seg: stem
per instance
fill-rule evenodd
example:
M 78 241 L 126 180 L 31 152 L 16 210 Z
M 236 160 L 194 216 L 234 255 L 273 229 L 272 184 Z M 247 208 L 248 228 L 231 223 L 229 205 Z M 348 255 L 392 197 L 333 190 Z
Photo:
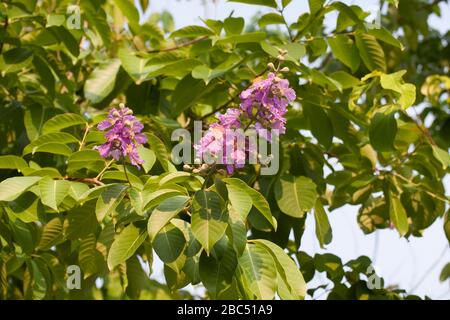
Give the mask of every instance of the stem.
M 283 19 L 283 22 L 287 29 L 288 34 L 291 42 L 294 42 L 294 38 L 287 22 L 285 17 L 283 13 L 285 8 L 282 8 L 279 12 Z
M 105 167 L 95 178 L 96 180 L 100 180 L 102 175 L 104 174 L 104 173 L 110 166 L 114 160 L 113 158 L 112 160 L 111 160 L 107 163 Z
M 124 170 L 124 172 L 126 179 L 130 186 L 131 187 L 133 187 L 132 184 L 129 179 L 125 163 L 125 159 L 123 158 L 122 162 Z
M 90 128 L 90 127 L 86 122 L 86 126 L 83 137 L 81 142 L 80 143 L 79 150 L 80 152 L 83 147 L 85 143 L 86 138 Z

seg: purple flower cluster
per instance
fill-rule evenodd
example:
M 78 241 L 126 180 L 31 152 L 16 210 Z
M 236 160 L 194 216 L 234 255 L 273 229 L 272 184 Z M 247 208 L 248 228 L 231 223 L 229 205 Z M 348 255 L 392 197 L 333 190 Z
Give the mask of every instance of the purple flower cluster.
M 139 156 L 137 148 L 138 146 L 147 142 L 147 137 L 143 134 L 141 132 L 144 126 L 133 114 L 133 111 L 121 104 L 119 109 L 112 108 L 109 112 L 107 119 L 100 122 L 97 127 L 99 130 L 103 131 L 107 130 L 104 137 L 108 140 L 103 145 L 96 147 L 100 154 L 104 158 L 111 157 L 117 161 L 122 157 L 128 156 L 132 165 L 139 167 L 144 161 Z
M 245 139 L 243 133 L 238 132 L 233 135 L 229 135 L 228 132 L 238 129 L 244 129 L 253 128 L 263 137 L 271 142 L 270 130 L 276 130 L 281 134 L 285 134 L 285 129 L 287 106 L 296 99 L 295 91 L 289 87 L 289 81 L 279 77 L 273 73 L 269 73 L 267 78 L 259 78 L 254 81 L 251 86 L 240 94 L 241 101 L 240 108 L 231 108 L 227 110 L 225 114 L 218 115 L 218 122 L 212 124 L 207 131 L 198 144 L 194 145 L 197 157 L 203 158 L 206 156 L 216 158 L 218 163 L 226 164 L 228 173 L 232 174 L 236 168 L 241 168 L 245 163 L 245 159 L 246 153 L 256 152 L 254 150 L 250 150 L 248 140 L 243 150 L 236 141 L 241 138 Z

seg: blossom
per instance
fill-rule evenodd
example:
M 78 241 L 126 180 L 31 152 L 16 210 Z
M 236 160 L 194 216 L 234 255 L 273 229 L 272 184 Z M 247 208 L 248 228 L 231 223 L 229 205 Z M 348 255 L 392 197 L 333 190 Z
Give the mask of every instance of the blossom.
M 218 121 L 210 125 L 204 136 L 200 140 L 194 147 L 197 157 L 201 158 L 210 157 L 217 163 L 226 165 L 228 173 L 232 174 L 236 168 L 242 168 L 245 163 L 246 154 L 254 154 L 257 150 L 249 150 L 257 147 L 250 144 L 248 139 L 243 132 L 235 129 L 243 129 L 254 128 L 259 135 L 271 143 L 272 139 L 271 130 L 278 130 L 279 134 L 284 134 L 286 121 L 285 115 L 289 104 L 296 99 L 295 91 L 289 86 L 289 81 L 281 78 L 273 73 L 269 73 L 267 78 L 257 78 L 248 89 L 242 91 L 240 95 L 241 101 L 240 108 L 231 108 L 227 110 L 225 114 L 219 114 L 217 117 Z
M 97 126 L 98 130 L 105 131 L 105 138 L 108 140 L 102 145 L 95 147 L 103 158 L 111 157 L 117 161 L 122 157 L 128 157 L 132 165 L 133 165 L 139 168 L 144 161 L 139 156 L 137 148 L 138 146 L 147 142 L 147 137 L 141 133 L 144 127 L 140 121 L 133 115 L 133 111 L 121 104 L 119 109 L 113 108 L 109 111 L 107 119 L 100 122 Z

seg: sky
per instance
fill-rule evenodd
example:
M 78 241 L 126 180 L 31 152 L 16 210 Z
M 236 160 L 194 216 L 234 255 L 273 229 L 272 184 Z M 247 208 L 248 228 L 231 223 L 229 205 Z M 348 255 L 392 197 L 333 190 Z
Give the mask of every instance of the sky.
M 330 223 L 333 229 L 333 240 L 325 250 L 320 249 L 315 233 L 314 218 L 307 219 L 305 232 L 303 236 L 301 249 L 311 255 L 318 253 L 330 252 L 341 257 L 344 263 L 361 255 L 366 255 L 372 259 L 378 274 L 384 278 L 387 285 L 396 285 L 422 297 L 426 295 L 433 299 L 450 299 L 450 281 L 439 283 L 439 274 L 446 263 L 450 261 L 450 248 L 443 230 L 443 220 L 439 219 L 430 227 L 426 229 L 423 238 L 416 238 L 412 237 L 408 240 L 400 238 L 396 230 L 379 230 L 369 235 L 364 235 L 358 226 L 356 218 L 358 207 L 348 205 L 329 213 Z M 212 0 L 206 0 L 207 4 L 206 8 L 202 4 L 204 0 L 151 0 L 149 8 L 143 19 L 150 13 L 167 10 L 174 16 L 176 29 L 187 25 L 202 24 L 201 18 L 225 19 L 234 10 L 233 17 L 243 16 L 247 21 L 258 12 L 265 13 L 274 11 L 269 8 L 227 2 L 223 0 L 217 0 L 215 6 Z M 442 32 L 447 31 L 450 27 L 450 4 L 441 5 L 442 18 L 433 16 L 429 21 L 430 25 Z M 293 0 L 285 12 L 288 22 L 294 22 L 300 14 L 308 11 L 307 0 Z M 357 4 L 367 11 L 376 12 L 378 0 L 350 1 L 343 0 L 348 4 Z M 154 269 L 155 274 L 151 277 L 159 280 L 163 279 L 162 262 L 155 259 Z M 325 283 L 325 275 L 318 274 L 309 285 L 314 287 Z M 334 25 L 336 17 L 331 14 L 327 16 L 326 24 L 330 26 Z M 315 298 L 323 298 L 327 295 L 320 290 L 315 293 Z M 450 190 L 450 179 L 448 176 L 445 182 L 447 194 Z M 189 287 L 196 293 L 202 289 Z

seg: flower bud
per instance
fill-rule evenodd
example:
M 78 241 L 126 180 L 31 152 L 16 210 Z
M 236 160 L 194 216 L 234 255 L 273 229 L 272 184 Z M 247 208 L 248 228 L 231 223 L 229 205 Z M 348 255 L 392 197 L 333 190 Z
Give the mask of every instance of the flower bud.
M 273 63 L 271 61 L 269 64 L 268 62 L 268 66 L 267 64 L 268 68 L 270 68 L 271 70 L 275 70 L 275 67 Z
M 198 169 L 194 169 L 191 171 L 195 174 L 197 174 L 201 171 Z
M 283 67 L 280 71 L 281 72 L 286 73 L 290 71 L 291 70 L 287 67 Z
M 124 121 L 125 126 L 126 126 L 130 127 L 131 125 L 131 121 L 127 120 Z
M 119 106 L 121 109 L 125 108 L 125 104 L 124 103 L 120 103 Z
M 201 171 L 205 171 L 209 169 L 209 165 L 205 163 L 201 165 L 200 169 Z
M 284 61 L 285 59 L 284 55 L 281 54 L 277 56 L 277 59 L 281 61 Z
M 119 117 L 120 116 L 119 112 L 115 111 L 113 113 L 114 118 L 115 117 Z
M 198 164 L 197 165 L 201 164 L 201 159 L 199 158 L 195 158 L 194 160 L 194 164 Z
M 188 172 L 192 171 L 192 167 L 187 164 L 184 164 L 183 166 L 183 170 L 187 172 Z

